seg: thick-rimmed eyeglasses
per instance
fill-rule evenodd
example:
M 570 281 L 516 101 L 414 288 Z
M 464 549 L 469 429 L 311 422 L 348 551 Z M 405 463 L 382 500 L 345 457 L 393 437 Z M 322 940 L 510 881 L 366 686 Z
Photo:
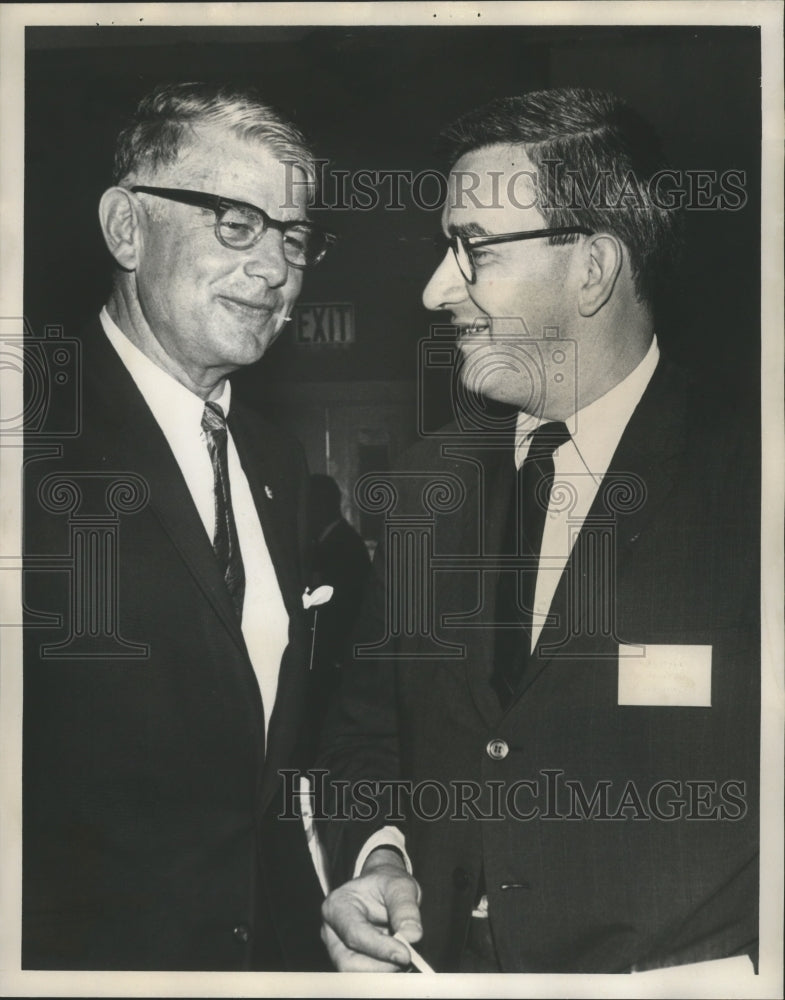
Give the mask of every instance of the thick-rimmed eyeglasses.
M 568 226 L 510 233 L 470 236 L 454 235 L 447 237 L 442 234 L 437 237 L 437 243 L 444 249 L 451 248 L 462 275 L 468 284 L 473 284 L 476 280 L 476 266 L 473 251 L 479 248 L 494 244 L 551 237 L 574 235 L 594 235 L 593 231 L 585 227 L 577 226 Z
M 131 188 L 132 193 L 144 193 L 215 212 L 215 236 L 224 247 L 239 251 L 248 249 L 257 244 L 267 230 L 272 229 L 281 231 L 284 257 L 288 264 L 296 268 L 310 267 L 321 261 L 335 236 L 310 223 L 300 221 L 284 222 L 273 219 L 263 210 L 251 204 L 211 194 L 191 190 L 138 185 Z

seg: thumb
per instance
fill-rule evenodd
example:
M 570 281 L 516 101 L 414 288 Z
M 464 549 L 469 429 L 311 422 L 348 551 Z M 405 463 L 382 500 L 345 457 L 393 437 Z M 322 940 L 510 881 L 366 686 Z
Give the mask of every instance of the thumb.
M 420 940 L 423 933 L 420 912 L 417 902 L 418 890 L 416 881 L 410 877 L 403 879 L 396 879 L 394 883 L 390 885 L 385 899 L 388 915 L 389 924 L 392 934 L 399 933 L 409 942 L 413 943 Z

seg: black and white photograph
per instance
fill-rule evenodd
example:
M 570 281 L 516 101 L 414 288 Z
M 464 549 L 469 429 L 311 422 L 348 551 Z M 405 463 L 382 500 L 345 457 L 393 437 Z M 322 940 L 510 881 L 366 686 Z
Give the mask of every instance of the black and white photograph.
M 757 3 L 7 4 L 1 14 L 0 460 L 3 516 L 0 585 L 2 994 L 25 996 L 328 996 L 779 997 L 783 988 L 783 224 L 782 7 Z

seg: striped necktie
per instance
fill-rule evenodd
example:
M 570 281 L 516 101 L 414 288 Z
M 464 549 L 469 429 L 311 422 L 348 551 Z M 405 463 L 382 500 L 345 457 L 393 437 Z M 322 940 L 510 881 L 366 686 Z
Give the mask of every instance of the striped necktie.
M 508 707 L 520 689 L 531 654 L 534 597 L 545 522 L 554 476 L 553 453 L 571 437 L 563 422 L 552 422 L 540 426 L 532 435 L 529 450 L 513 484 L 500 555 L 524 559 L 524 567 L 500 572 L 497 593 L 495 622 L 507 625 L 497 624 L 495 633 L 494 666 L 491 682 L 503 708 Z
M 212 465 L 214 480 L 215 522 L 213 548 L 237 614 L 241 621 L 245 588 L 245 575 L 231 500 L 231 494 L 228 470 L 228 453 L 227 449 L 228 435 L 225 416 L 219 404 L 206 401 L 201 424 L 204 433 Z

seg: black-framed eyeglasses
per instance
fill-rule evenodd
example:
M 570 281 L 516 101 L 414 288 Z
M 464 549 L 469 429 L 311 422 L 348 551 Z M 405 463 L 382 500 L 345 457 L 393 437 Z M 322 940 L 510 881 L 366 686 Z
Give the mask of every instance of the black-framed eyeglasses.
M 267 230 L 272 229 L 281 232 L 284 258 L 294 268 L 304 268 L 313 266 L 323 259 L 331 243 L 337 238 L 312 223 L 300 221 L 284 222 L 273 219 L 263 210 L 251 204 L 208 193 L 184 189 L 138 185 L 131 188 L 131 192 L 149 194 L 193 206 L 210 210 L 215 213 L 215 237 L 224 246 L 237 251 L 245 250 L 257 244 Z
M 500 234 L 496 234 L 469 236 L 455 235 L 448 237 L 441 234 L 437 237 L 437 243 L 444 249 L 451 248 L 462 275 L 468 284 L 473 284 L 476 279 L 476 269 L 473 251 L 484 246 L 508 242 L 569 235 L 594 235 L 593 230 L 580 226 L 568 226 Z

